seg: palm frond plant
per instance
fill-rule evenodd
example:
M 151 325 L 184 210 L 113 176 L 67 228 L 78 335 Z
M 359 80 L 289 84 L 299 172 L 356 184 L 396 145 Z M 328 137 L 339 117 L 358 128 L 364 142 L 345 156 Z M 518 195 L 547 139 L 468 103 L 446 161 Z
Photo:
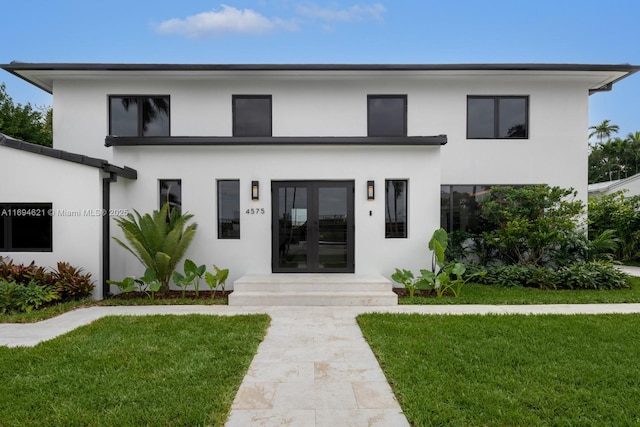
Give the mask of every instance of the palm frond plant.
M 168 292 L 170 279 L 178 263 L 184 256 L 186 251 L 193 239 L 197 227 L 196 223 L 187 224 L 194 216 L 190 214 L 182 214 L 176 209 L 171 209 L 166 202 L 160 210 L 156 210 L 151 214 L 142 215 L 137 211 L 124 217 L 115 218 L 128 244 L 115 237 L 116 242 L 135 256 L 145 268 L 152 270 L 156 278 L 161 284 L 159 292 L 164 293 Z

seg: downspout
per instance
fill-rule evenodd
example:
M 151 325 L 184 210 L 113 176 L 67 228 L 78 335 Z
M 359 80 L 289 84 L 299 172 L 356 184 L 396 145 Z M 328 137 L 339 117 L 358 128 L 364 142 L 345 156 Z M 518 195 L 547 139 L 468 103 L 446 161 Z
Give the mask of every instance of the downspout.
M 111 297 L 110 286 L 107 282 L 110 278 L 110 217 L 109 213 L 110 209 L 110 184 L 117 181 L 117 174 L 113 172 L 109 172 L 109 177 L 103 178 L 102 193 L 102 275 L 103 282 L 102 293 L 102 297 L 103 299 Z

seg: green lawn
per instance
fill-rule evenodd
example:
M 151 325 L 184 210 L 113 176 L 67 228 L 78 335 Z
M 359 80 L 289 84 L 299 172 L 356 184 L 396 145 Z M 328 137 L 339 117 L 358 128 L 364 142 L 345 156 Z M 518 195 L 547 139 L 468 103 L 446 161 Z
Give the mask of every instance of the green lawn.
M 436 316 L 380 314 L 366 314 L 358 317 L 359 324 L 378 359 L 408 419 L 413 426 L 450 425 L 462 426 L 505 425 L 561 425 L 565 426 L 640 425 L 640 315 L 540 315 Z
M 593 290 L 542 290 L 534 288 L 514 287 L 509 288 L 496 286 L 482 285 L 471 283 L 464 285 L 461 296 L 457 298 L 450 296 L 445 296 L 441 298 L 429 297 L 399 298 L 399 304 L 495 304 L 499 305 L 512 304 L 577 304 L 600 303 L 640 303 L 640 277 L 630 277 L 631 289 L 597 291 Z
M 231 317 L 198 315 L 179 316 L 151 316 L 107 317 L 32 348 L 0 348 L 0 425 L 5 426 L 178 426 L 223 425 L 235 395 L 270 321 L 268 315 L 235 316 Z

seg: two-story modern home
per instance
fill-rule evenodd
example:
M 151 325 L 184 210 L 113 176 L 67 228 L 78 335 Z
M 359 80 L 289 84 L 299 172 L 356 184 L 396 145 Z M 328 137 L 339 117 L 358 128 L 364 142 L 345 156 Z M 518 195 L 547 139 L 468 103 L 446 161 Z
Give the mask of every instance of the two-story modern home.
M 96 298 L 110 291 L 103 280 L 143 274 L 143 269 L 130 254 L 113 242 L 112 236 L 121 236 L 113 218 L 133 211 L 150 212 L 166 202 L 194 215 L 199 230 L 186 256 L 198 263 L 230 268 L 230 284 L 243 277 L 297 281 L 321 277 L 360 278 L 389 277 L 396 266 L 416 270 L 428 266 L 427 240 L 440 225 L 449 230 L 474 228 L 474 206 L 491 185 L 544 183 L 575 188 L 585 201 L 587 196 L 588 95 L 612 89 L 613 84 L 640 69 L 629 65 L 509 64 L 402 65 L 294 65 L 72 64 L 13 63 L 1 67 L 53 95 L 54 150 L 0 136 L 0 210 L 4 210 L 0 225 L 0 253 L 21 261 L 52 265 L 60 259 L 82 267 L 97 278 Z

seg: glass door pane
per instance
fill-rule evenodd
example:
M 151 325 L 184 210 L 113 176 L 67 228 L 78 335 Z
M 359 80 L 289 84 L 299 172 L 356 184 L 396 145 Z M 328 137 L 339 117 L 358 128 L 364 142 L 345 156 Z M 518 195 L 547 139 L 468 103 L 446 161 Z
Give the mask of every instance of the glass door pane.
M 277 264 L 279 269 L 308 269 L 307 217 L 308 213 L 307 187 L 303 185 L 293 185 L 280 186 L 277 188 L 278 206 L 278 230 L 277 245 L 278 253 Z
M 318 257 L 319 269 L 333 269 L 337 268 L 342 269 L 347 268 L 348 264 L 347 253 L 347 246 L 348 198 L 347 187 L 342 186 L 340 187 L 318 187 Z

